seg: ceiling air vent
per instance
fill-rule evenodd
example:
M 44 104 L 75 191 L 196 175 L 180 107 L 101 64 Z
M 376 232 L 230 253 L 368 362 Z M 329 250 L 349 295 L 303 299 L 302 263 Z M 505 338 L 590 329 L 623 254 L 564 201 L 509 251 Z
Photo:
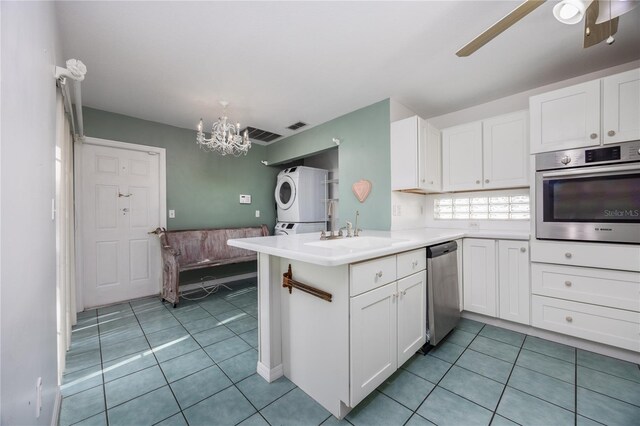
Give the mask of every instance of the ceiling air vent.
M 306 123 L 300 121 L 298 122 L 293 124 L 287 127 L 288 129 L 293 130 L 298 130 L 298 129 L 307 125 Z
M 247 127 L 242 130 L 240 134 L 244 134 L 245 130 L 247 131 L 250 139 L 265 142 L 270 142 L 283 136 L 278 134 L 264 130 L 251 127 Z

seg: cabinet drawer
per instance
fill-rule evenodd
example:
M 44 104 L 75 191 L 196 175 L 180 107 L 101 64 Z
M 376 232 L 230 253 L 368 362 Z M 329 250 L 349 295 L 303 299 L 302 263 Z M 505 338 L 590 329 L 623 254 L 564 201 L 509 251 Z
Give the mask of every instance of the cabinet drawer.
M 396 280 L 396 255 L 350 265 L 350 296 L 355 296 Z
M 559 264 L 563 265 L 580 266 L 640 272 L 640 246 L 636 245 L 623 245 L 599 243 L 577 243 L 542 241 L 531 241 L 531 261 L 534 262 Z
M 397 255 L 397 278 L 399 279 L 420 271 L 426 269 L 426 248 L 423 248 L 400 254 Z
M 640 351 L 640 314 L 633 312 L 569 301 L 534 295 L 532 299 L 532 326 L 553 331 L 589 340 L 635 351 Z
M 534 294 L 559 298 L 640 312 L 640 273 L 631 272 L 557 265 L 532 263 L 532 290 Z

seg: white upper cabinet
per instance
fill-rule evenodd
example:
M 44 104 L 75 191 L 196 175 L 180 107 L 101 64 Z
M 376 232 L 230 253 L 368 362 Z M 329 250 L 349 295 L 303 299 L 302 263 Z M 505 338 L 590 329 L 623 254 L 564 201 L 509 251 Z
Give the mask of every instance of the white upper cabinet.
M 483 121 L 483 174 L 484 178 L 483 185 L 485 189 L 529 186 L 528 171 L 529 167 L 528 126 L 528 111 L 520 111 L 515 113 L 503 115 Z
M 528 111 L 520 111 L 442 130 L 443 162 L 443 191 L 456 191 L 521 187 L 529 185 L 528 178 Z
M 482 123 L 479 121 L 471 123 L 444 129 L 442 133 L 443 161 L 443 191 L 457 191 L 482 189 L 483 172 L 482 167 Z
M 640 69 L 636 69 L 630 71 L 608 77 L 602 79 L 603 89 L 603 143 L 617 143 L 640 139 Z
M 600 141 L 600 81 L 597 80 L 576 85 L 531 97 L 530 102 L 531 130 L 531 152 L 535 153 L 599 145 Z
M 598 146 L 602 144 L 617 143 L 640 139 L 640 68 L 626 72 L 530 97 L 531 141 L 531 152 L 536 153 L 593 146 Z
M 391 180 L 392 190 L 408 191 L 425 193 L 430 192 L 440 192 L 441 188 L 440 155 L 440 131 L 418 116 L 413 116 L 408 118 L 391 123 Z

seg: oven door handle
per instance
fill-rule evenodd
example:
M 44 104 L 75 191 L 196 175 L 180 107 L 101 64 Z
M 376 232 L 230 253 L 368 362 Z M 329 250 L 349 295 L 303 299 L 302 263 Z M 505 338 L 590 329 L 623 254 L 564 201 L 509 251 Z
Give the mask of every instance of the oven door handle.
M 612 167 L 611 166 L 605 167 L 584 168 L 580 169 L 568 170 L 549 172 L 542 172 L 542 179 L 557 177 L 572 177 L 584 175 L 607 174 L 618 174 L 621 172 L 640 171 L 640 163 L 629 165 L 623 165 Z

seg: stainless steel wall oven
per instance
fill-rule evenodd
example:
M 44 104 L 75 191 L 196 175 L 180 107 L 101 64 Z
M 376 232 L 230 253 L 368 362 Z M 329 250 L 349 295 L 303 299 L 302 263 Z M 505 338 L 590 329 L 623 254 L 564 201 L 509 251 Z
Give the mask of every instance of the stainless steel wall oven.
M 536 158 L 536 238 L 541 239 L 589 241 L 640 244 L 640 140 L 601 148 L 579 149 L 538 154 Z

